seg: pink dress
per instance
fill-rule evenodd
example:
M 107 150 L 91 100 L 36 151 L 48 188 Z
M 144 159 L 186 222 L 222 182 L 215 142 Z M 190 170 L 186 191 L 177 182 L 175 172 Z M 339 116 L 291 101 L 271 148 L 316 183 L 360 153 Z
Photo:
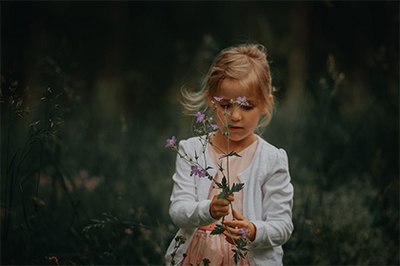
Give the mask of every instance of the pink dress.
M 187 256 L 183 261 L 181 265 L 187 266 L 191 265 L 203 265 L 203 259 L 206 258 L 210 260 L 210 265 L 216 266 L 219 265 L 235 265 L 232 249 L 236 247 L 227 242 L 223 234 L 217 235 L 211 235 L 210 233 L 214 225 L 219 223 L 222 221 L 219 221 L 209 226 L 198 228 L 186 252 Z M 230 187 L 232 183 L 241 183 L 237 176 L 241 173 L 245 171 L 250 164 L 254 156 L 258 143 L 258 139 L 239 153 L 243 157 L 229 157 L 229 165 Z M 222 162 L 224 170 L 225 176 L 227 176 L 227 162 L 226 158 L 220 159 L 222 154 L 218 153 L 215 149 L 209 146 L 209 154 L 213 162 L 216 166 Z M 236 192 L 234 198 L 233 207 L 238 213 L 243 214 L 243 189 L 239 192 Z M 214 183 L 210 188 L 208 199 L 212 199 L 214 195 L 219 194 L 220 191 Z M 245 266 L 249 265 L 247 255 L 246 258 L 239 261 L 238 265 Z M 221 182 L 222 176 L 221 172 L 219 170 L 215 177 L 218 182 Z M 226 220 L 232 220 L 232 213 L 225 217 Z

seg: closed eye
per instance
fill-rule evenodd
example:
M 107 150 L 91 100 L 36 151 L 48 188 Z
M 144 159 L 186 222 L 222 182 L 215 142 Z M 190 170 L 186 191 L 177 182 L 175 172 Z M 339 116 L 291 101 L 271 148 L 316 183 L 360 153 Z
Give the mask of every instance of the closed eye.
M 229 109 L 231 106 L 231 104 L 220 104 L 220 106 L 224 109 Z
M 249 106 L 241 106 L 246 110 L 251 110 L 255 107 L 253 106 L 251 106 L 247 105 Z

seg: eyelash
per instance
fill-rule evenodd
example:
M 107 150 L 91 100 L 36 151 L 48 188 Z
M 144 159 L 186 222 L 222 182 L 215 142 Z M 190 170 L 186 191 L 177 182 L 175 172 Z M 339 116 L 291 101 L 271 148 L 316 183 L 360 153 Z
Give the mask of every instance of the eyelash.
M 229 104 L 227 105 L 219 105 L 224 109 L 228 109 L 232 106 Z M 253 106 L 242 106 L 245 110 L 249 110 L 253 109 Z

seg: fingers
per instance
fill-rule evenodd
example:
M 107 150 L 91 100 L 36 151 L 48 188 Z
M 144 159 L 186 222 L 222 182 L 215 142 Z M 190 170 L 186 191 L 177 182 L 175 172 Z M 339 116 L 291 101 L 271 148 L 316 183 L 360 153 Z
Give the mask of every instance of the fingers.
M 211 208 L 210 213 L 213 218 L 218 220 L 224 216 L 227 216 L 229 213 L 229 207 L 213 207 L 215 208 Z
M 214 196 L 212 201 L 213 201 L 217 204 L 222 205 L 220 206 L 225 206 L 229 205 L 234 201 L 234 197 L 232 196 L 228 196 L 218 199 L 218 195 L 216 195 Z
M 236 218 L 238 220 L 242 220 L 246 219 L 246 217 L 240 214 L 234 209 L 233 210 L 233 214 L 234 218 Z
M 240 238 L 233 235 L 233 234 L 231 235 L 226 231 L 223 233 L 225 236 L 226 241 L 230 243 L 231 244 L 235 244 L 238 240 Z M 235 243 L 234 242 L 235 240 Z
M 233 202 L 234 200 L 234 195 L 233 194 L 229 196 L 225 196 L 224 198 L 230 202 Z
M 234 244 L 243 236 L 240 230 L 242 230 L 242 229 L 227 227 L 225 227 L 226 231 L 224 231 L 225 238 L 229 243 Z
M 241 236 L 246 237 L 251 241 L 254 241 L 256 234 L 257 231 L 255 225 L 246 218 L 245 216 L 241 215 L 234 210 L 233 209 L 233 213 L 234 217 L 238 220 L 229 221 L 229 220 L 224 221 L 224 227 L 226 230 L 224 233 L 226 237 L 226 239 L 229 243 L 233 243 L 233 240 L 237 241 Z
M 210 205 L 210 212 L 211 216 L 215 219 L 219 219 L 223 217 L 223 216 L 227 216 L 229 213 L 229 206 L 234 199 L 233 195 L 224 197 L 220 199 L 218 199 L 218 195 L 215 195 L 212 200 L 211 204 Z
M 216 200 L 216 204 L 220 205 L 221 206 L 229 206 L 230 202 L 230 201 L 224 198 L 220 198 L 222 199 Z

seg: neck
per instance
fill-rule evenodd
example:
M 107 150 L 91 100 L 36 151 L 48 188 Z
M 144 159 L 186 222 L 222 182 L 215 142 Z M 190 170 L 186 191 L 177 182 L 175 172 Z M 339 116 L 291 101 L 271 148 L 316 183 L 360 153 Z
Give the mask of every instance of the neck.
M 253 134 L 240 141 L 236 141 L 230 140 L 229 143 L 229 152 L 230 152 L 234 151 L 238 153 L 246 148 L 254 142 L 257 138 L 257 137 L 253 132 Z M 218 131 L 212 141 L 214 145 L 218 147 L 220 149 L 215 149 L 221 151 L 226 154 L 227 152 L 228 154 L 228 146 L 227 139 L 222 135 L 221 131 Z

